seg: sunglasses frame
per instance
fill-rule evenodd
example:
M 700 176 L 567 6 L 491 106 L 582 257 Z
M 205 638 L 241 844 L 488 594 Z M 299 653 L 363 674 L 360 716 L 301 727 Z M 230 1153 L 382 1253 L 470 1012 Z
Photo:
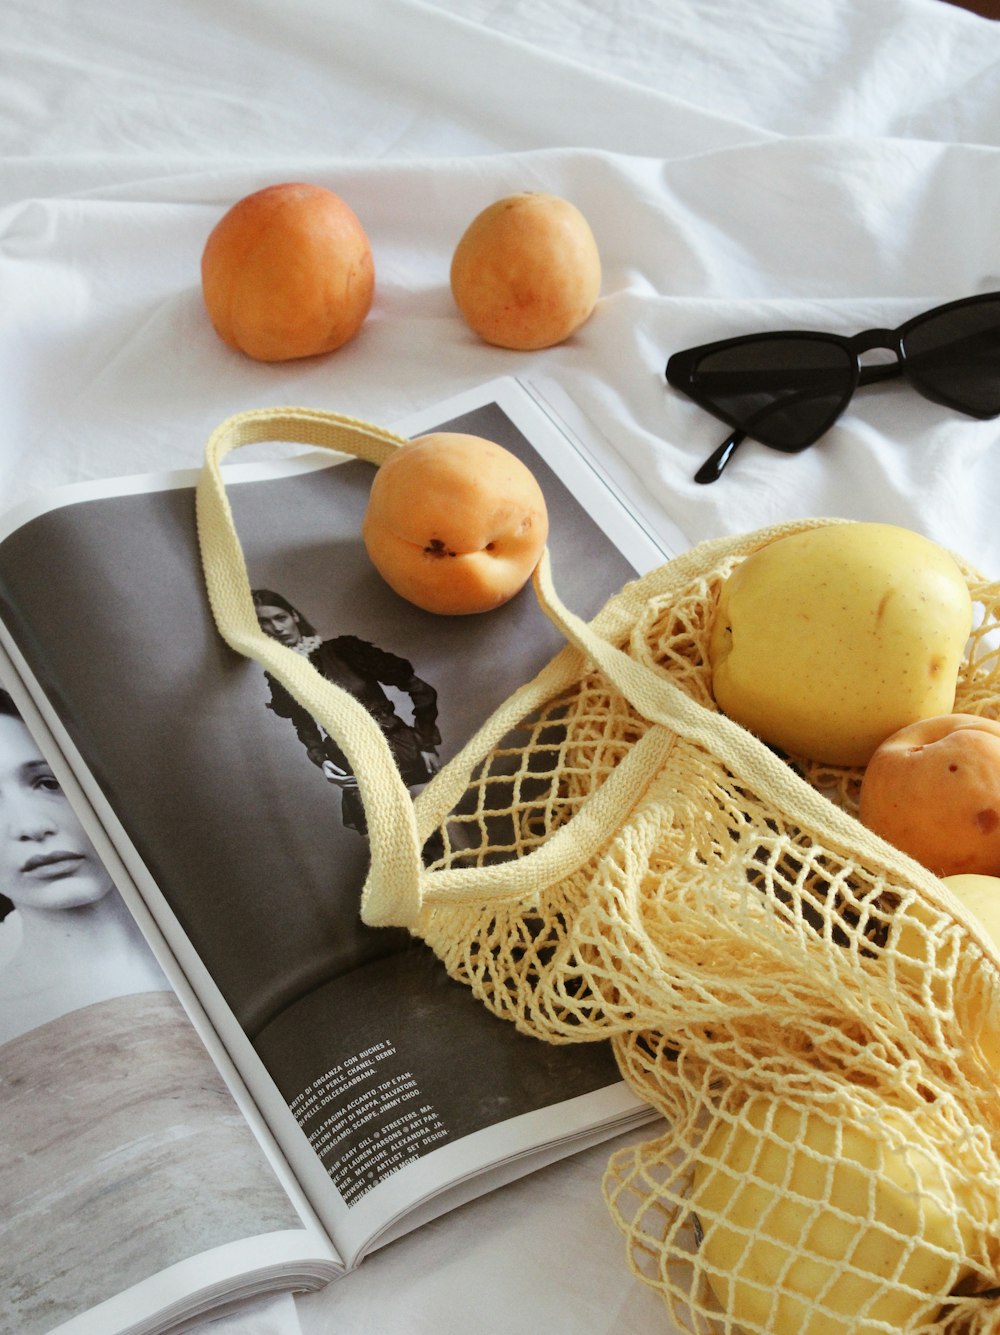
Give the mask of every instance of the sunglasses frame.
M 798 453 L 812 445 L 829 430 L 846 409 L 858 387 L 902 376 L 926 399 L 979 420 L 994 418 L 998 413 L 973 411 L 950 396 L 924 383 L 907 357 L 905 343 L 908 335 L 922 324 L 953 311 L 989 302 L 1000 303 L 1000 292 L 989 292 L 943 304 L 912 317 L 894 329 L 875 327 L 850 336 L 814 330 L 779 330 L 736 336 L 699 345 L 671 354 L 665 372 L 667 382 L 703 409 L 733 428 L 733 432 L 705 462 L 694 477 L 700 483 L 715 481 L 721 474 L 736 448 L 747 437 L 758 439 L 734 414 L 727 413 L 698 392 L 695 377 L 698 365 L 705 356 L 735 347 L 743 347 L 784 340 L 818 342 L 844 350 L 850 360 L 845 369 L 845 389 L 835 409 L 818 429 L 791 446 L 764 440 L 758 442 L 783 453 Z M 878 349 L 895 353 L 895 361 L 861 363 L 862 354 Z

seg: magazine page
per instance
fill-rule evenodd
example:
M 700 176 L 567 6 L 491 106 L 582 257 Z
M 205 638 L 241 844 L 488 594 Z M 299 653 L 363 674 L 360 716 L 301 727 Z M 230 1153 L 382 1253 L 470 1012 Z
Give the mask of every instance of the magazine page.
M 12 653 L 35 689 L 92 802 L 314 1206 L 348 1264 L 404 1213 L 485 1170 L 529 1171 L 533 1149 L 551 1153 L 650 1113 L 624 1089 L 607 1045 L 548 1046 L 490 1015 L 406 932 L 362 925 L 357 908 L 368 859 L 364 812 L 323 770 L 334 751 L 258 666 L 234 656 L 219 639 L 207 607 L 194 528 L 193 475 L 123 483 L 10 523 L 0 544 L 0 615 Z M 562 645 L 529 588 L 488 616 L 447 618 L 426 613 L 397 597 L 371 567 L 359 535 L 373 468 L 362 461 L 292 460 L 228 470 L 230 500 L 263 616 L 292 625 L 311 652 L 322 645 L 359 691 L 443 764 L 509 693 L 536 672 Z M 654 534 L 636 523 L 590 463 L 515 382 L 503 382 L 395 430 L 411 435 L 435 429 L 471 432 L 498 441 L 530 463 L 546 494 L 554 572 L 565 599 L 588 616 L 628 579 L 670 554 Z
M 0 1264 L 0 1329 L 31 1335 L 58 1330 L 66 1335 L 164 1329 L 177 1320 L 257 1289 L 264 1273 L 275 1288 L 311 1288 L 337 1271 L 331 1249 L 312 1221 L 297 1208 L 196 1030 L 157 955 L 144 937 L 70 798 L 72 790 L 34 712 L 8 673 L 0 675 L 0 796 L 0 1209 L 4 1242 Z

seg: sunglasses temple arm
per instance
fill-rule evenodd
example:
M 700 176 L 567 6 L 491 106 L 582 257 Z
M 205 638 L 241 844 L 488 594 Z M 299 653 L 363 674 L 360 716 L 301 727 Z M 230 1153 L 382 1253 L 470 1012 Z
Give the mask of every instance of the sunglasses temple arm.
M 746 438 L 745 433 L 737 428 L 727 438 L 700 467 L 693 478 L 696 482 L 702 484 L 707 484 L 718 480 L 739 444 Z

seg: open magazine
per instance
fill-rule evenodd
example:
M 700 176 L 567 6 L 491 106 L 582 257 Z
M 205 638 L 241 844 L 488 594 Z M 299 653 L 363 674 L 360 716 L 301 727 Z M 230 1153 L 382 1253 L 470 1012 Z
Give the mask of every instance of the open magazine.
M 0 1189 L 0 1327 L 26 1335 L 163 1331 L 253 1293 L 320 1286 L 358 1263 L 368 1251 L 479 1194 L 652 1116 L 622 1082 L 606 1044 L 546 1046 L 491 1015 L 407 932 L 363 926 L 357 908 L 368 859 L 364 823 L 324 766 L 325 737 L 298 715 L 257 665 L 235 657 L 217 636 L 205 598 L 194 524 L 194 472 L 67 487 L 0 522 L 0 777 L 0 809 L 12 813 L 0 887 Z M 227 487 L 260 607 L 292 618 L 309 643 L 332 642 L 435 763 L 444 763 L 491 712 L 561 646 L 530 590 L 482 617 L 434 617 L 398 599 L 370 566 L 359 534 L 373 467 L 301 451 L 263 461 L 227 466 Z M 403 435 L 459 430 L 497 440 L 529 463 L 547 496 L 554 575 L 567 604 L 589 617 L 630 577 L 675 555 L 684 539 L 642 518 L 633 479 L 610 475 L 568 407 L 511 378 L 494 382 L 393 427 Z

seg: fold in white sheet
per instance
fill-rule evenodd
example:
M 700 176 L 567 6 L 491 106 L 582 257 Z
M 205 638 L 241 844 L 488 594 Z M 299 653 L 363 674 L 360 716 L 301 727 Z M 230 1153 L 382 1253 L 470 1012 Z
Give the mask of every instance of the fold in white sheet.
M 295 173 L 335 189 L 353 205 L 373 239 L 377 279 L 375 305 L 359 337 L 329 358 L 263 367 L 222 346 L 204 315 L 198 277 L 201 246 L 224 206 L 268 179 L 241 165 L 185 177 L 149 178 L 91 192 L 8 204 L 0 213 L 4 321 L 0 327 L 0 356 L 6 369 L 0 485 L 11 501 L 58 480 L 197 464 L 209 430 L 229 412 L 291 401 L 391 423 L 406 412 L 498 374 L 546 375 L 560 383 L 691 541 L 802 515 L 835 514 L 907 524 L 954 546 L 985 569 L 1000 570 L 1000 532 L 996 524 L 1000 422 L 976 422 L 924 400 L 901 381 L 860 391 L 835 429 L 806 453 L 786 457 L 748 440 L 718 483 L 703 488 L 692 481 L 696 467 L 727 433 L 720 423 L 664 384 L 666 356 L 692 343 L 768 328 L 822 328 L 844 332 L 897 323 L 936 303 L 1000 287 L 1000 155 L 995 149 L 892 139 L 848 140 L 798 137 L 664 160 L 569 149 L 426 162 L 299 162 Z M 466 222 L 491 199 L 522 188 L 552 190 L 574 200 L 590 219 L 604 259 L 602 298 L 592 319 L 565 345 L 537 354 L 512 353 L 480 344 L 459 319 L 447 284 L 451 252 Z

